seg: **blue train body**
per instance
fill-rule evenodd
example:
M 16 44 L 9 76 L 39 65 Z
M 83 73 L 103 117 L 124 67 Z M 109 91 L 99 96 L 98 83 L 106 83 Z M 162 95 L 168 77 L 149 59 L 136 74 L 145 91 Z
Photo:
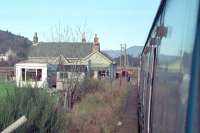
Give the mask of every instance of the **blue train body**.
M 199 0 L 162 0 L 149 34 L 141 55 L 141 61 L 140 63 L 141 67 L 139 83 L 139 95 L 140 101 L 139 116 L 140 132 L 145 133 L 200 133 L 200 116 L 199 118 L 200 109 L 199 105 L 200 103 L 199 78 L 200 74 L 199 70 L 200 53 L 199 55 L 200 47 L 200 23 Z

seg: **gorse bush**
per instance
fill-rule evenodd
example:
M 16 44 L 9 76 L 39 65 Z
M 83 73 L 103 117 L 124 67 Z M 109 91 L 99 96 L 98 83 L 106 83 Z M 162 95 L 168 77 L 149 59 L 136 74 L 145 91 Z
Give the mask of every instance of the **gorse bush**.
M 64 132 L 62 127 L 63 120 L 62 119 L 62 113 L 58 113 L 55 109 L 56 98 L 48 95 L 48 94 L 45 89 L 27 87 L 23 88 L 16 88 L 15 86 L 7 85 L 0 85 L 0 132 L 19 118 L 24 115 L 26 116 L 28 120 L 25 124 L 18 128 L 17 128 L 16 132 L 22 133 L 23 132 L 31 133 L 34 132 L 42 132 L 40 133 L 49 132 Z

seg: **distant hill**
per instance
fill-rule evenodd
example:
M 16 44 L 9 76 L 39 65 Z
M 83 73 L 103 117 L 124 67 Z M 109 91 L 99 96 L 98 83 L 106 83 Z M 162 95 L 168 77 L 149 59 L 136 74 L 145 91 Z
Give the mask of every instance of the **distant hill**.
M 130 56 L 131 55 L 127 55 L 127 62 L 128 60 L 127 64 L 128 66 L 135 67 L 139 66 L 139 58 Z M 120 56 L 116 58 L 114 58 L 114 61 L 118 64 L 116 65 L 120 65 Z M 121 56 L 122 61 L 122 65 L 124 62 L 124 56 Z
M 138 57 L 141 53 L 142 52 L 143 46 L 133 46 L 127 49 L 127 54 L 132 55 L 134 57 Z
M 133 46 L 129 48 L 127 48 L 127 54 L 132 56 L 133 57 L 138 57 L 138 55 L 142 52 L 143 46 Z M 120 50 L 104 50 L 105 54 L 106 53 L 113 58 L 116 58 L 120 56 Z
M 10 65 L 12 65 L 18 60 L 20 60 L 26 58 L 28 54 L 30 46 L 31 46 L 31 41 L 26 38 L 22 36 L 16 35 L 8 31 L 4 31 L 0 30 L 0 54 L 5 54 L 10 48 L 16 55 L 16 59 L 14 59 Z

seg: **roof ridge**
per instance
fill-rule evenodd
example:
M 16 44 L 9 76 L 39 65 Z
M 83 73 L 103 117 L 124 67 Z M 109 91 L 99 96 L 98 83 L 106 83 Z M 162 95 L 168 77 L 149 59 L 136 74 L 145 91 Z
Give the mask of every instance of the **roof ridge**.
M 52 44 L 84 44 L 82 45 L 89 44 L 93 44 L 93 42 L 88 42 L 84 43 L 80 42 L 55 42 L 51 41 L 53 42 L 39 42 L 39 44 L 49 44 L 47 43 Z

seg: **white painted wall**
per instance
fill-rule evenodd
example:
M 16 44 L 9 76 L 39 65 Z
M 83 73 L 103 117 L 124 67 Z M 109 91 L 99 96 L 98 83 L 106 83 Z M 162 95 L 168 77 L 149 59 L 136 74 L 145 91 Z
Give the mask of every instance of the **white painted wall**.
M 80 81 L 84 79 L 86 75 L 85 74 L 84 72 L 78 72 L 80 73 L 72 72 L 65 72 L 68 74 L 68 78 L 66 79 L 61 79 L 60 76 L 60 72 L 57 72 L 57 76 L 56 89 L 62 90 L 64 87 L 65 86 L 69 85 L 67 84 L 67 80 L 72 80 L 74 79 L 72 78 L 77 79 Z
M 8 57 L 6 55 L 2 54 L 0 54 L 0 60 L 7 61 L 8 59 Z
M 72 79 L 74 78 L 79 80 L 80 81 L 84 79 L 85 77 L 85 73 L 83 72 L 67 72 L 69 77 L 67 78 Z
M 33 87 L 35 87 L 37 84 L 37 87 L 46 87 L 47 85 L 47 64 L 41 63 L 17 63 L 16 66 L 16 83 L 18 87 L 21 87 L 31 85 Z M 29 69 L 42 69 L 42 80 L 40 81 L 22 81 L 22 68 Z
M 93 77 L 94 79 L 98 79 L 98 71 L 94 71 L 94 76 Z

